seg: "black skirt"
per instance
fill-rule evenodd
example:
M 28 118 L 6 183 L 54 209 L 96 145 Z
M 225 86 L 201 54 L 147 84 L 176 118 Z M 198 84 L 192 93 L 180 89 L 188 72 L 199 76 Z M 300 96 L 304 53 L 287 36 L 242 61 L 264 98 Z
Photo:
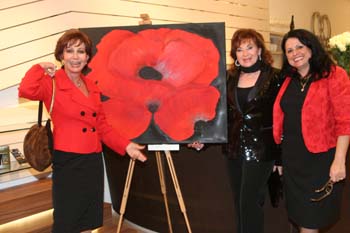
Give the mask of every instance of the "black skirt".
M 78 233 L 85 230 L 94 229 L 102 226 L 103 222 L 104 173 L 103 168 L 102 153 L 84 154 L 80 154 L 58 151 L 54 151 L 53 160 L 53 173 L 52 177 L 53 185 L 53 203 L 54 211 L 53 213 L 54 221 L 52 233 Z

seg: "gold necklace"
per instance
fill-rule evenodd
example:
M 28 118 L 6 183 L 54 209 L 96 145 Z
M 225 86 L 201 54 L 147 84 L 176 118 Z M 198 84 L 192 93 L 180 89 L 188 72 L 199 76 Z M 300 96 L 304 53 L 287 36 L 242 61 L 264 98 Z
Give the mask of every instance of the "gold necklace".
M 300 80 L 299 78 L 299 82 L 301 86 L 301 92 L 303 92 L 311 76 L 311 74 L 310 74 L 306 76 L 301 78 Z
M 81 79 L 79 79 L 76 83 L 77 88 L 78 87 L 81 87 Z

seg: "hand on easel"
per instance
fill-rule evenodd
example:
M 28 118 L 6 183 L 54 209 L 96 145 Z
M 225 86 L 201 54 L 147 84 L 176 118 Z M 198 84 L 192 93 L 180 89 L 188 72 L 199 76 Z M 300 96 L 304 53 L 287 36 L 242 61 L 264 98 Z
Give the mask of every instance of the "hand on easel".
M 187 145 L 189 148 L 193 148 L 197 150 L 198 151 L 200 151 L 204 146 L 204 144 L 199 142 L 200 141 L 196 141 Z
M 131 159 L 135 160 L 139 160 L 139 161 L 143 162 L 147 160 L 147 157 L 140 151 L 142 150 L 146 147 L 145 146 L 137 144 L 138 143 L 131 142 L 127 145 L 126 150 L 127 154 L 129 155 Z

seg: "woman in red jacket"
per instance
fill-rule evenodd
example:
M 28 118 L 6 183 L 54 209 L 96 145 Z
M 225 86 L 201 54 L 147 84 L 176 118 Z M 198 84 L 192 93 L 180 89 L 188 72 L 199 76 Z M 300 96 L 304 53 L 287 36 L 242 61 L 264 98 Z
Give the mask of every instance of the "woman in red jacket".
M 285 184 L 285 192 L 288 215 L 291 221 L 298 225 L 301 233 L 317 233 L 320 229 L 335 223 L 339 217 L 340 211 L 341 197 L 346 171 L 345 165 L 346 155 L 349 143 L 350 127 L 350 82 L 346 73 L 343 69 L 335 65 L 328 55 L 315 35 L 308 31 L 301 29 L 289 31 L 282 40 L 282 48 L 284 55 L 284 61 L 282 69 L 285 78 L 275 102 L 273 116 L 273 130 L 276 143 L 282 143 L 282 150 L 283 172 Z
M 52 76 L 55 80 L 56 94 L 54 101 L 54 105 L 51 116 L 54 126 L 53 134 L 54 138 L 53 164 L 52 168 L 54 220 L 52 233 L 74 233 L 84 231 L 88 232 L 92 229 L 102 226 L 103 220 L 103 195 L 104 185 L 102 153 L 102 142 L 123 156 L 127 152 L 132 159 L 145 161 L 146 157 L 141 151 L 144 147 L 126 139 L 107 123 L 100 99 L 101 94 L 95 83 L 85 78 L 82 72 L 92 56 L 92 44 L 87 35 L 76 29 L 70 29 L 57 42 L 55 53 L 55 58 L 62 63 L 62 68 L 56 71 L 54 63 L 44 62 L 34 65 L 28 70 L 19 87 L 19 96 L 33 100 L 42 100 L 46 107 L 50 106 L 53 91 Z

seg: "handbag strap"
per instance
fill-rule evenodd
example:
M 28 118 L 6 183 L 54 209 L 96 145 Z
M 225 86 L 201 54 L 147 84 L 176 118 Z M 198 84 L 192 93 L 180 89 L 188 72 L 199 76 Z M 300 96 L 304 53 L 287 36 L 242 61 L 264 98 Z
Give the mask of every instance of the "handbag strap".
M 56 92 L 55 88 L 56 90 L 55 80 L 56 79 L 52 78 L 53 91 L 51 101 L 49 112 L 50 117 L 52 112 L 52 111 L 54 103 L 54 101 Z
M 41 126 L 42 120 L 43 105 L 43 101 L 39 101 L 38 116 L 38 120 L 37 124 L 40 126 Z
M 49 112 L 50 118 L 51 116 L 52 111 L 54 103 L 54 101 L 56 92 L 55 88 L 56 90 L 55 80 L 56 79 L 52 78 L 53 90 L 50 106 Z M 43 106 L 43 101 L 39 101 L 38 116 L 38 124 L 40 127 L 42 122 Z

